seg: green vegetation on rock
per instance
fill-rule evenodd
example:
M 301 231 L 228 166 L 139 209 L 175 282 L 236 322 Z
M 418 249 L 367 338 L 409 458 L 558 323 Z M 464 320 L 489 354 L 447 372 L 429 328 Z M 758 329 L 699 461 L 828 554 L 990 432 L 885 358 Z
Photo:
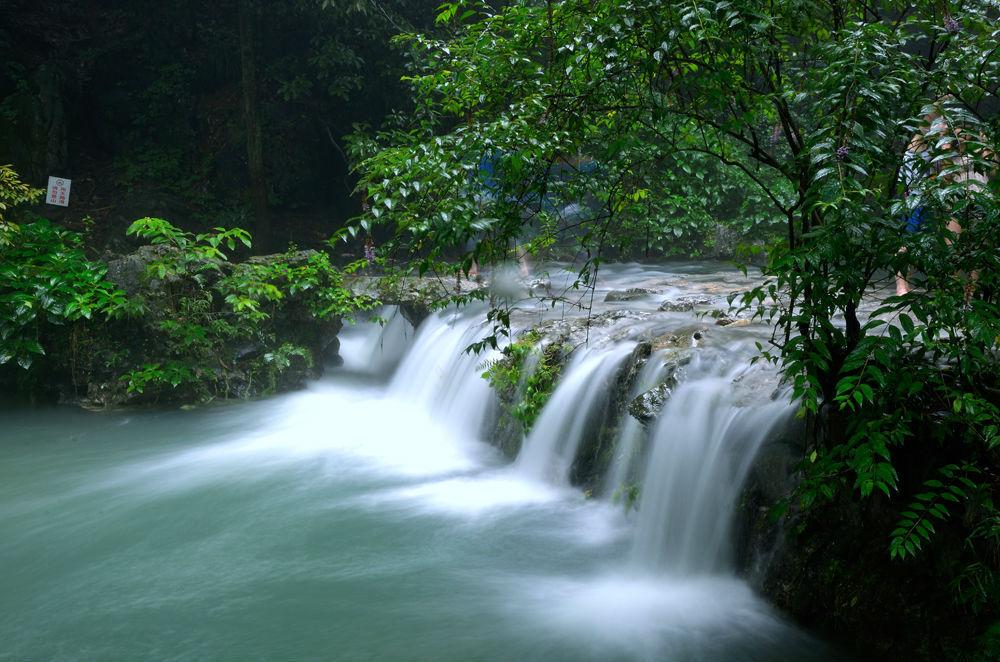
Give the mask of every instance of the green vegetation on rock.
M 351 295 L 343 286 L 343 272 L 332 266 L 326 253 L 292 250 L 282 255 L 255 258 L 239 264 L 230 264 L 224 251 L 250 245 L 250 235 L 239 228 L 195 235 L 181 230 L 161 219 L 147 218 L 134 222 L 128 232 L 153 242 L 135 254 L 110 261 L 115 273 L 109 275 L 109 265 L 86 258 L 81 235 L 35 217 L 8 234 L 0 276 L 0 363 L 6 370 L 3 379 L 15 382 L 23 393 L 42 394 L 53 388 L 62 389 L 61 397 L 98 406 L 151 401 L 204 402 L 215 398 L 246 397 L 273 392 L 297 384 L 321 364 L 326 346 L 334 342 L 343 317 L 375 306 L 373 299 Z
M 505 399 L 512 399 L 505 407 L 511 416 L 522 424 L 524 433 L 528 433 L 554 389 L 560 375 L 564 356 L 562 348 L 552 343 L 540 344 L 542 336 L 533 330 L 503 348 L 504 358 L 492 362 L 483 374 L 493 388 Z
M 488 381 L 496 396 L 498 404 L 494 429 L 490 440 L 510 458 L 516 457 L 524 441 L 556 386 L 560 377 L 566 354 L 562 344 L 546 338 L 537 330 L 529 330 L 503 348 L 501 356 L 486 362 L 482 377 Z

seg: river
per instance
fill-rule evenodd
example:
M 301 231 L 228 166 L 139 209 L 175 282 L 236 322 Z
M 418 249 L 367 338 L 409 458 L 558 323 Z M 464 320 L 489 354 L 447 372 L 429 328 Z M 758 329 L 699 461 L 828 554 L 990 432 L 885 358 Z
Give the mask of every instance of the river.
M 567 389 L 552 398 L 518 461 L 510 462 L 484 441 L 491 395 L 481 374 L 483 359 L 460 351 L 481 329 L 469 315 L 433 316 L 416 331 L 395 315 L 385 327 L 362 323 L 343 332 L 343 363 L 306 390 L 262 401 L 196 409 L 97 413 L 68 408 L 0 408 L 0 660 L 120 661 L 381 660 L 781 661 L 840 659 L 828 646 L 772 611 L 732 569 L 726 553 L 731 493 L 713 491 L 712 484 L 730 484 L 753 449 L 753 436 L 788 409 L 780 402 L 758 423 L 740 418 L 748 408 L 726 395 L 735 373 L 747 370 L 750 349 L 763 330 L 717 330 L 676 395 L 678 404 L 660 417 L 645 490 L 637 513 L 567 485 L 560 459 L 573 432 L 566 426 L 587 402 Z M 663 297 L 710 293 L 717 298 L 748 285 L 736 270 L 623 266 L 606 271 L 601 288 L 651 287 L 660 293 L 645 302 L 615 303 L 651 313 Z M 628 339 L 599 344 L 571 370 L 600 370 L 601 358 L 626 353 Z M 549 305 L 523 309 L 524 316 L 566 314 Z M 690 325 L 691 312 L 652 316 Z

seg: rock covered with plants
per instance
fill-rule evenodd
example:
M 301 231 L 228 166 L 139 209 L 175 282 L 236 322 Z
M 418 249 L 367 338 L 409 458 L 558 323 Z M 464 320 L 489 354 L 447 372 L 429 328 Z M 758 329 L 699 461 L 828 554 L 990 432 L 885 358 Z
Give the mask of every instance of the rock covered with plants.
M 56 399 L 95 408 L 148 403 L 203 403 L 215 400 L 246 399 L 301 386 L 305 380 L 321 373 L 325 362 L 337 360 L 337 335 L 346 314 L 371 308 L 375 301 L 350 294 L 343 286 L 343 272 L 333 267 L 327 254 L 313 250 L 255 257 L 236 264 L 226 254 L 250 245 L 250 235 L 241 229 L 221 229 L 197 235 L 180 230 L 162 219 L 146 218 L 134 222 L 127 233 L 152 242 L 127 255 L 106 254 L 101 262 L 86 257 L 80 235 L 38 218 L 18 226 L 3 225 L 4 258 L 0 271 L 0 389 L 35 399 Z

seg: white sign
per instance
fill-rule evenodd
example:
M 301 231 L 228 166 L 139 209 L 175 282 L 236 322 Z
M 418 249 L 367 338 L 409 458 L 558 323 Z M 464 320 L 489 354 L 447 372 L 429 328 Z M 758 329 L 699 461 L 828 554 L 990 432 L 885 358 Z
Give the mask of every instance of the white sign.
M 71 184 L 71 180 L 67 179 L 50 176 L 48 180 L 46 203 L 51 205 L 68 206 Z

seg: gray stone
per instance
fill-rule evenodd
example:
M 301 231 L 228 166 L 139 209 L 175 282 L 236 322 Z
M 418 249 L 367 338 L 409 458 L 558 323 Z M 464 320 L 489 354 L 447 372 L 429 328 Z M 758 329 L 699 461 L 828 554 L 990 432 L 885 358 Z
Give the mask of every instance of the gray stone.
M 654 290 L 642 288 L 631 288 L 623 291 L 610 291 L 605 297 L 604 302 L 622 302 L 645 298 L 655 294 Z
M 664 382 L 634 398 L 628 405 L 628 413 L 645 425 L 651 423 L 658 415 L 664 403 L 669 399 L 676 384 L 673 379 L 668 382 Z
M 692 311 L 697 306 L 705 306 L 714 304 L 718 297 L 699 295 L 687 295 L 664 301 L 658 308 L 660 311 L 671 312 L 685 312 Z

